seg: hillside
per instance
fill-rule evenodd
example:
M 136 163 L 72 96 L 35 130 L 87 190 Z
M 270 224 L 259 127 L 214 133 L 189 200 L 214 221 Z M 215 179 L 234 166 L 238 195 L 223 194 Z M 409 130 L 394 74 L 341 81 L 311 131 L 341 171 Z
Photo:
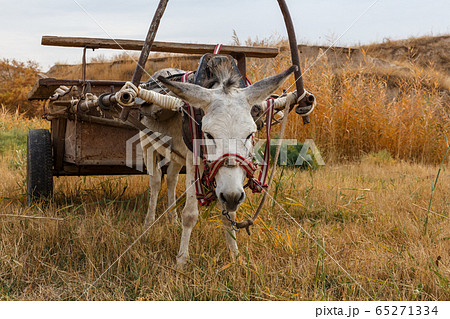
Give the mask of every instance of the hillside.
M 382 43 L 377 43 L 369 45 L 363 46 L 361 48 L 366 51 L 367 55 L 390 62 L 397 63 L 404 63 L 417 65 L 426 68 L 430 67 L 442 72 L 448 76 L 450 76 L 450 35 L 434 36 L 429 36 L 396 41 L 386 41 Z

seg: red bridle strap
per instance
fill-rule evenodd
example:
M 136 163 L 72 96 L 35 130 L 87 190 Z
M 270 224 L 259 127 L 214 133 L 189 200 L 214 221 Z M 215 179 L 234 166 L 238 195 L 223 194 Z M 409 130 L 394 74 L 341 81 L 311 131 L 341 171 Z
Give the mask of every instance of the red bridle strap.
M 237 166 L 241 166 L 246 172 L 248 178 L 253 178 L 254 173 L 257 168 L 254 164 L 247 160 L 243 157 L 237 154 L 228 153 L 223 155 L 215 161 L 209 166 L 209 172 L 207 177 L 210 183 L 212 183 L 220 167 L 224 166 L 228 167 Z

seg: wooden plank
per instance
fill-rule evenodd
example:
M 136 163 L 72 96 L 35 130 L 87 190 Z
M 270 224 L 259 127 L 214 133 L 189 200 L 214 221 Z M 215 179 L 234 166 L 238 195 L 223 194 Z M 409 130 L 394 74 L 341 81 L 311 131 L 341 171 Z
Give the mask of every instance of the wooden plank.
M 60 86 L 58 85 L 41 85 L 41 80 L 43 80 L 44 79 L 39 79 L 34 85 L 32 89 L 28 93 L 28 100 L 38 100 L 47 99 L 54 94 L 55 90 Z
M 66 80 L 50 78 L 44 78 L 38 80 L 35 84 L 32 89 L 28 94 L 28 100 L 42 100 L 47 99 L 54 94 L 55 90 L 60 86 L 69 86 L 82 85 L 82 80 Z M 93 87 L 99 86 L 103 86 L 107 88 L 113 86 L 118 88 L 122 87 L 125 83 L 125 81 L 111 81 L 87 80 Z
M 51 120 L 51 128 L 52 142 L 53 150 L 54 168 L 58 171 L 62 170 L 65 150 L 65 141 L 66 131 L 67 119 L 63 118 L 60 118 Z
M 54 176 L 88 176 L 111 175 L 141 175 L 146 174 L 146 172 L 142 172 L 135 170 L 135 169 L 120 165 L 82 165 L 78 166 L 74 164 L 65 162 L 63 169 L 59 170 L 60 171 L 54 170 L 53 173 Z
M 69 47 L 85 47 L 95 49 L 113 49 L 134 50 L 141 51 L 145 41 L 135 40 L 113 39 L 96 38 L 76 37 L 42 36 L 41 45 Z M 159 42 L 155 41 L 152 46 L 152 52 L 182 53 L 187 54 L 200 54 L 211 53 L 214 51 L 215 45 L 205 44 L 183 43 L 167 42 Z M 244 53 L 247 57 L 264 58 L 272 58 L 277 56 L 279 52 L 278 48 L 266 47 L 231 46 L 230 46 L 224 45 L 221 49 L 220 54 Z

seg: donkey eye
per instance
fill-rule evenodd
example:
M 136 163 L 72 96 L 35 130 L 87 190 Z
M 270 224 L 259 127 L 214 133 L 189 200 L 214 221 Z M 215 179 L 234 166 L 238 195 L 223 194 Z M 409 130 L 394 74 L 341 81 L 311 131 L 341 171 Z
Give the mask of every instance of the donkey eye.
M 205 132 L 204 135 L 205 133 L 206 138 L 213 140 L 214 140 L 214 137 L 210 134 Z

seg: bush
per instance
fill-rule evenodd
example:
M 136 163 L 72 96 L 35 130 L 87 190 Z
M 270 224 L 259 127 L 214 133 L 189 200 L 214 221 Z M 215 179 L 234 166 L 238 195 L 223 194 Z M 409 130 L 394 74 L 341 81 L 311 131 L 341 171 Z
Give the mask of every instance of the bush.
M 318 166 L 312 155 L 310 149 L 302 162 L 300 155 L 300 153 L 304 145 L 299 143 L 295 145 L 290 145 L 283 141 L 279 158 L 278 156 L 277 165 L 280 166 L 295 167 L 303 169 L 312 168 L 317 168 Z M 270 148 L 270 162 L 273 163 L 275 156 L 277 146 L 276 139 L 273 139 Z M 266 143 L 258 151 L 259 155 L 263 158 Z M 286 159 L 282 158 L 281 153 L 286 148 L 287 154 Z
M 33 101 L 28 101 L 27 96 L 28 93 L 32 88 L 38 77 L 39 68 L 37 63 L 32 61 L 24 62 L 20 62 L 15 60 L 3 59 L 0 62 L 0 102 L 6 109 L 14 112 L 17 110 L 30 116 L 39 115 L 41 111 L 39 107 L 39 102 Z
M 286 129 L 285 138 L 300 140 L 313 139 L 328 164 L 349 160 L 361 160 L 361 155 L 385 149 L 397 159 L 434 164 L 439 164 L 447 148 L 445 138 L 450 136 L 450 86 L 442 81 L 443 76 L 433 69 L 425 69 L 415 65 L 401 68 L 397 67 L 382 67 L 370 62 L 370 57 L 359 63 L 346 62 L 335 65 L 325 56 L 319 59 L 304 60 L 302 67 L 305 87 L 317 97 L 317 106 L 311 116 L 311 124 L 304 125 L 301 117 L 292 111 Z M 290 52 L 283 49 L 275 59 L 248 59 L 247 73 L 250 80 L 256 81 L 285 70 L 291 65 Z M 292 77 L 284 83 L 283 88 L 292 90 L 294 82 Z M 283 46 L 283 41 L 268 44 L 275 46 Z M 273 128 L 275 134 L 279 131 L 279 125 Z

